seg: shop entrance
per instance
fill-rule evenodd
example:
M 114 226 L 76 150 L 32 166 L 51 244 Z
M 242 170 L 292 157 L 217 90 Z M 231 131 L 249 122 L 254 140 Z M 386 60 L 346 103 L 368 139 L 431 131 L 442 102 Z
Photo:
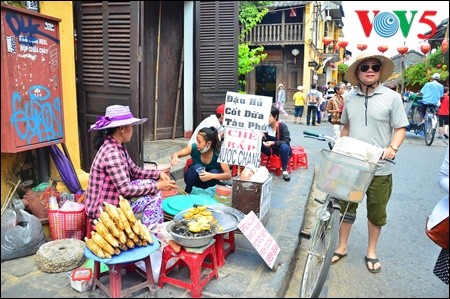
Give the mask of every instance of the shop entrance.
M 276 97 L 276 66 L 257 66 L 255 72 L 256 70 L 256 75 L 255 94 L 260 95 L 272 97 L 272 101 L 274 104 Z

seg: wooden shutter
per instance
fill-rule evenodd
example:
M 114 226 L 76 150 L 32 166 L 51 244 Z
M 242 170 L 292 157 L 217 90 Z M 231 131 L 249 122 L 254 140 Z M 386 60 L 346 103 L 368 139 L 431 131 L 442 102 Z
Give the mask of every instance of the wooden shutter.
M 196 80 L 195 85 L 196 89 L 195 108 L 195 113 L 194 117 L 195 125 L 199 124 L 204 118 L 215 112 L 216 107 L 225 101 L 226 91 L 232 91 L 237 92 L 238 74 L 237 66 L 238 54 L 238 44 L 239 24 L 238 20 L 239 12 L 239 1 L 196 1 L 196 60 Z
M 80 127 L 81 148 L 83 156 L 82 164 L 84 171 L 89 169 L 96 152 L 92 144 L 95 132 L 87 133 L 88 128 L 96 121 L 97 117 L 104 115 L 107 106 L 117 104 L 129 106 L 134 116 L 141 117 L 139 103 L 139 65 L 140 59 L 139 46 L 140 42 L 139 29 L 140 1 L 119 2 L 99 1 L 75 1 L 75 25 L 77 36 L 77 85 Z M 139 164 L 142 160 L 140 141 L 140 128 L 136 127 L 133 138 L 127 145 L 131 158 Z

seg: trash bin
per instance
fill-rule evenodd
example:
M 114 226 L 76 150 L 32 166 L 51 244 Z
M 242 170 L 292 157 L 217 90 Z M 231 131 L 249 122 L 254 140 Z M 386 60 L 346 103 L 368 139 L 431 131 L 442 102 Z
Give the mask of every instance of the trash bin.
M 269 174 L 269 178 L 263 182 L 255 182 L 247 180 L 241 180 L 239 177 L 233 178 L 232 199 L 232 207 L 246 214 L 252 211 L 256 214 L 265 226 L 269 220 L 269 212 L 271 201 L 271 194 L 272 190 L 273 176 Z

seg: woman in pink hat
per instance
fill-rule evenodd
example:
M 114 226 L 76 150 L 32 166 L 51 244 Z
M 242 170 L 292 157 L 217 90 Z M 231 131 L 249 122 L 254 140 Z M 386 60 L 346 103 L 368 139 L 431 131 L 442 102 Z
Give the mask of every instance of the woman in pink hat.
M 101 207 L 104 211 L 104 202 L 118 206 L 120 195 L 129 200 L 134 213 L 142 213 L 142 223 L 149 227 L 163 222 L 162 199 L 160 190 L 168 190 L 176 188 L 176 182 L 165 173 L 155 169 L 147 170 L 137 166 L 130 157 L 124 144 L 131 140 L 133 132 L 133 126 L 144 123 L 147 119 L 140 119 L 133 116 L 128 106 L 113 105 L 106 108 L 105 116 L 101 117 L 88 129 L 97 131 L 94 140 L 94 148 L 98 150 L 91 166 L 86 196 L 86 213 L 92 225 L 94 219 L 98 219 Z

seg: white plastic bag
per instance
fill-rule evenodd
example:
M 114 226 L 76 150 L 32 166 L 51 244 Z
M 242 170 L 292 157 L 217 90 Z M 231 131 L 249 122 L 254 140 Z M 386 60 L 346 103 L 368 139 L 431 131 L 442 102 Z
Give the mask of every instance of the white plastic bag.
M 42 244 L 46 243 L 46 240 L 40 220 L 35 216 L 22 209 L 18 210 L 17 212 L 11 209 L 6 209 L 6 210 L 1 218 L 1 259 L 2 261 L 35 254 Z

